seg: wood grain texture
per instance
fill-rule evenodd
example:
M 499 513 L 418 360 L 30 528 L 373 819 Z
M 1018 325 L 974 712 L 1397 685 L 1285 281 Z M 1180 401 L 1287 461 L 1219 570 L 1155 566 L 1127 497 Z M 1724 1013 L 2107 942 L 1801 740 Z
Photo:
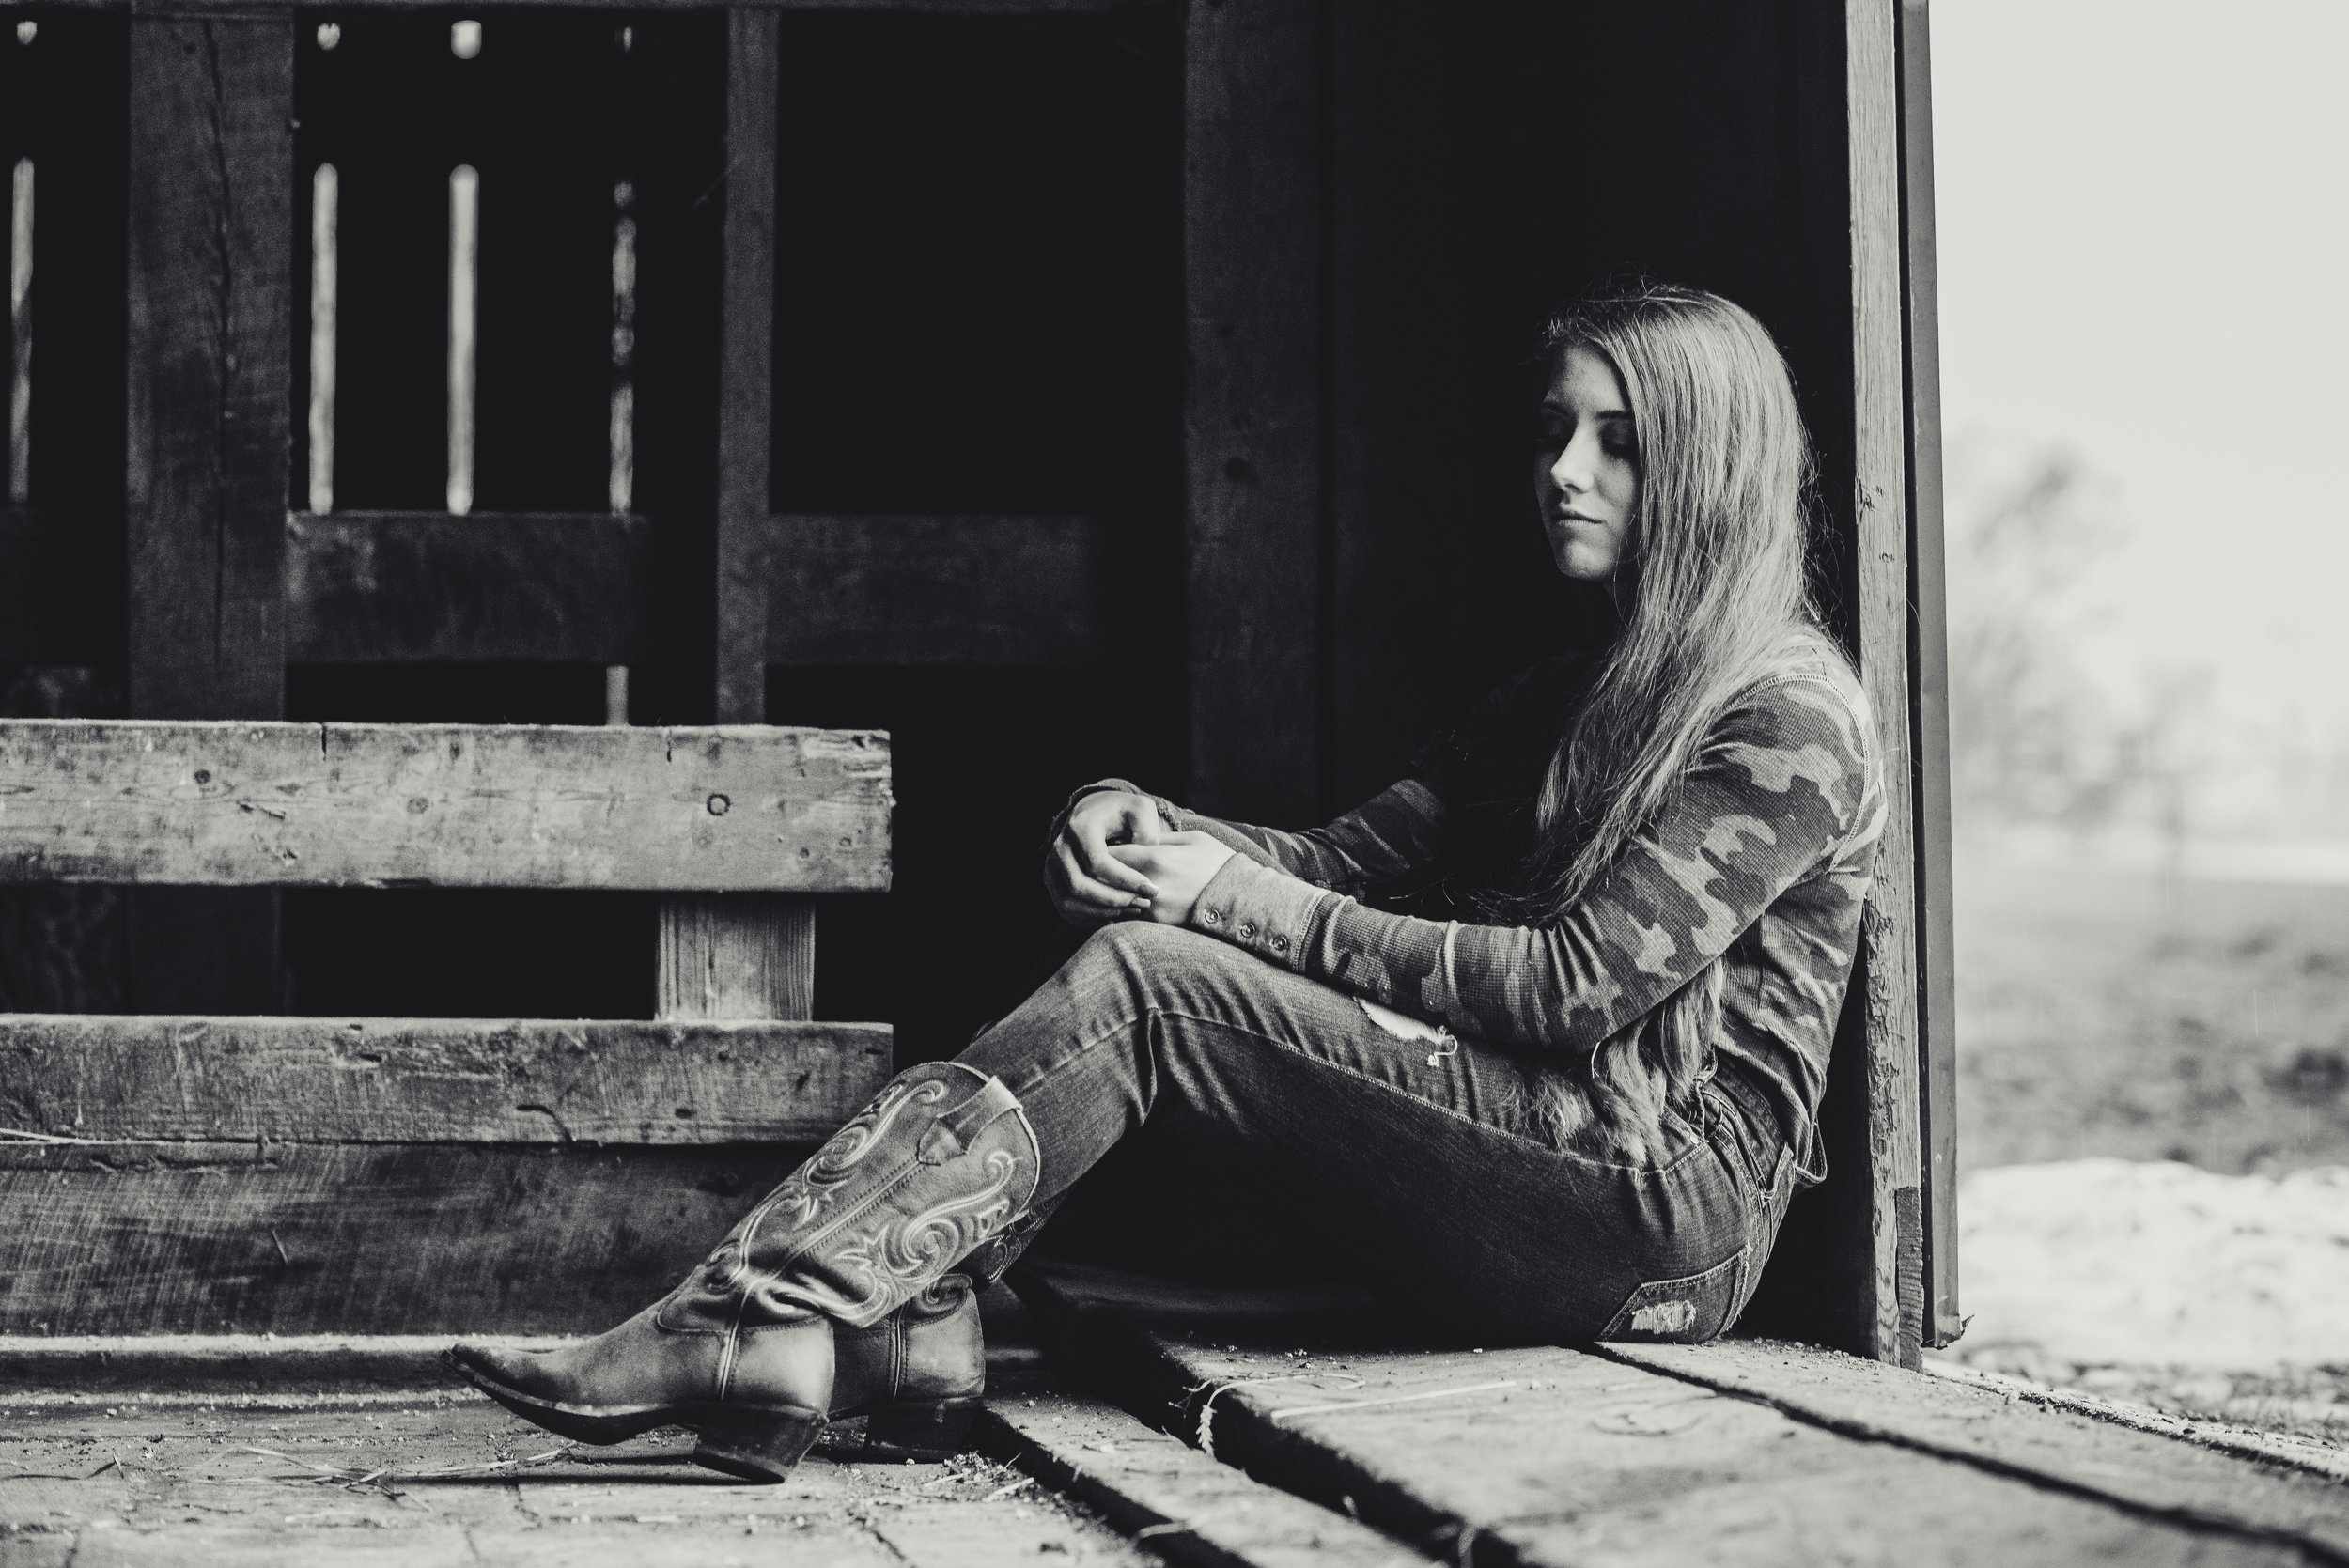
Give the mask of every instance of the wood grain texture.
M 79 1139 L 348 1142 L 709 1144 L 819 1141 L 870 1099 L 892 1072 L 892 1031 L 882 1024 L 330 1018 L 261 1017 L 175 1017 L 0 1014 L 0 1123 L 8 1132 Z
M 1110 520 L 1081 517 L 781 515 L 770 520 L 765 559 L 770 563 L 766 658 L 770 664 L 804 666 L 965 666 L 1021 668 L 1086 666 L 1111 653 Z
M 654 528 L 645 517 L 604 514 L 385 513 L 346 512 L 327 516 L 295 515 L 286 522 L 287 658 L 295 662 L 565 660 L 611 665 L 642 662 L 653 657 Z
M 767 719 L 765 698 L 770 590 L 767 582 L 772 406 L 778 20 L 770 11 L 736 8 L 728 12 L 723 258 L 721 307 L 714 651 L 715 717 L 722 723 L 763 723 Z
M 213 18 L 139 15 L 128 26 L 128 87 L 125 519 L 128 697 L 132 714 L 165 719 L 277 719 L 284 711 L 284 535 L 290 433 L 293 29 L 290 8 L 257 5 Z M 282 1002 L 276 894 L 263 892 L 225 895 L 138 891 L 129 904 L 133 1002 L 150 1010 L 269 1011 Z
M 762 893 L 673 895 L 661 903 L 655 1012 L 662 1019 L 743 1018 L 806 1019 L 814 1014 L 816 908 L 810 898 Z M 841 1122 L 863 1102 L 842 1110 Z
M 1190 805 L 1252 820 L 1300 824 L 1316 816 L 1319 800 L 1320 552 L 1322 491 L 1320 221 L 1322 177 L 1320 17 L 1313 0 L 1253 0 L 1187 8 L 1184 117 L 1184 256 L 1189 367 L 1184 411 Z
M 283 711 L 283 555 L 288 461 L 293 37 L 291 9 L 241 6 L 234 16 L 186 18 L 138 15 L 130 25 L 127 546 L 129 562 L 129 682 L 132 712 L 155 718 L 274 718 Z
M 1947 623 L 1929 20 L 1925 0 L 1901 0 L 1898 17 L 1907 368 L 1910 599 L 1914 616 L 1910 722 L 1917 780 L 1919 954 L 1921 969 L 1919 1082 L 1926 1305 L 1925 1343 L 1934 1348 L 1952 1343 L 1963 1331 L 1958 1270 L 1956 1021 Z
M 0 721 L 0 881 L 234 886 L 421 886 L 720 891 L 884 891 L 890 883 L 890 746 L 885 733 L 749 727 L 691 729 Z
M 1910 737 L 1910 595 L 1906 468 L 1907 431 L 1897 82 L 1892 0 L 1846 0 L 1844 8 L 1851 240 L 1853 402 L 1860 675 L 1878 722 L 1888 811 L 1874 885 L 1864 924 L 1874 1272 L 1874 1352 L 1881 1359 L 1917 1366 L 1922 1343 L 1921 1236 L 1917 1227 L 1921 1156 L 1916 800 Z
M 1732 1342 L 1701 1347 L 1653 1345 L 1612 1347 L 1624 1360 L 1742 1397 L 1762 1400 L 1797 1417 L 1857 1436 L 1895 1442 L 2006 1470 L 2192 1525 L 2295 1538 L 2337 1560 L 2349 1558 L 2349 1489 L 2333 1481 L 2216 1452 L 2209 1446 L 2142 1432 L 1955 1382 L 1787 1342 Z
M 238 1142 L 0 1146 L 0 1333 L 596 1333 L 643 1307 L 695 1264 L 736 1219 L 793 1168 L 803 1150 L 776 1146 L 618 1149 L 260 1143 Z
M 2295 1546 L 2251 1529 L 2214 1529 L 2046 1486 L 1991 1464 L 1925 1453 L 1747 1397 L 1728 1397 L 1597 1348 L 1469 1346 L 1431 1340 L 1392 1317 L 1300 1312 L 1270 1292 L 1160 1284 L 1156 1302 L 1097 1288 L 1101 1272 L 1028 1263 L 1019 1287 L 1058 1351 L 1129 1408 L 1165 1421 L 1248 1475 L 1346 1511 L 1396 1537 L 1460 1560 L 1529 1565 L 1906 1562 L 1928 1542 L 1936 1562 L 2080 1562 L 2284 1564 L 2305 1560 Z
M 992 1398 L 976 1438 L 981 1449 L 1093 1507 L 1124 1534 L 1148 1531 L 1153 1552 L 1169 1561 L 1206 1568 L 1423 1568 L 1423 1555 L 1356 1521 L 1252 1478 L 1111 1405 L 1044 1383 L 1034 1389 L 990 1375 L 990 1388 L 1012 1396 Z

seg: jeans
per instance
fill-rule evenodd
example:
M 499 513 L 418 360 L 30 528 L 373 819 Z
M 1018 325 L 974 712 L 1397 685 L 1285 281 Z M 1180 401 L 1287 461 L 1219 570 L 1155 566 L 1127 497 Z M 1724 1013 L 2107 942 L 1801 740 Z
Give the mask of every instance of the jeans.
M 1217 939 L 1174 926 L 1132 921 L 1103 926 L 1012 1013 L 983 1031 L 957 1060 L 1002 1079 L 1026 1109 L 1043 1167 L 1032 1212 L 1044 1213 L 1115 1143 L 1149 1119 L 1246 1160 L 1382 1286 L 1461 1333 L 1493 1343 L 1598 1338 L 1700 1342 L 1723 1332 L 1745 1304 L 1774 1239 L 1791 1189 L 1794 1166 L 1767 1101 L 1727 1066 L 1700 1091 L 1669 1152 L 1653 1158 L 1552 1140 L 1533 1110 L 1544 1079 L 1560 1068 L 1539 1055 L 1452 1037 L 1268 964 Z

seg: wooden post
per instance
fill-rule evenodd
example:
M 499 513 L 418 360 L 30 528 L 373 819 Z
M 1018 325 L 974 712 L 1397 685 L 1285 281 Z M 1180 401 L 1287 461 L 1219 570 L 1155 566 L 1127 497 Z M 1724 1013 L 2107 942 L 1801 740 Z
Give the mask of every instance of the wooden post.
M 1185 396 L 1187 609 L 1190 804 L 1269 822 L 1304 823 L 1320 807 L 1322 413 L 1320 16 L 1314 0 L 1196 1 L 1188 8 L 1184 101 L 1184 248 L 1189 378 Z
M 139 717 L 275 719 L 283 713 L 285 540 L 289 431 L 293 29 L 291 10 L 257 7 L 221 16 L 135 15 L 129 25 L 127 528 L 130 705 Z M 133 997 L 147 1010 L 213 1012 L 272 1010 L 278 1003 L 276 895 L 264 890 L 221 893 L 144 889 L 132 904 Z
M 728 12 L 727 133 L 721 333 L 714 652 L 715 715 L 719 723 L 764 723 L 769 601 L 770 485 L 779 25 L 772 9 L 735 8 Z M 656 1009 L 660 1018 L 805 1018 L 813 1017 L 815 905 L 808 897 L 767 894 L 671 896 L 661 902 Z
M 1844 0 L 1845 92 L 1848 135 L 1853 438 L 1859 638 L 1862 677 L 1883 740 L 1888 817 L 1863 930 L 1873 1293 L 1870 1349 L 1878 1359 L 1917 1366 L 1923 1334 L 1924 1292 L 1920 1169 L 1918 870 L 1911 702 L 1906 397 L 1897 70 L 1893 0 Z
M 1910 598 L 1914 615 L 1910 722 L 1917 778 L 1919 941 L 1922 967 L 1919 1091 L 1924 1204 L 1925 1346 L 1937 1348 L 1954 1342 L 1960 1333 L 1956 1199 L 1956 1050 L 1946 613 L 1930 57 L 1927 0 L 1900 0 L 1898 39 L 1906 315 Z
M 718 449 L 715 721 L 721 723 L 764 723 L 769 597 L 766 549 L 769 535 L 775 231 L 778 15 L 772 9 L 739 8 L 729 11 Z

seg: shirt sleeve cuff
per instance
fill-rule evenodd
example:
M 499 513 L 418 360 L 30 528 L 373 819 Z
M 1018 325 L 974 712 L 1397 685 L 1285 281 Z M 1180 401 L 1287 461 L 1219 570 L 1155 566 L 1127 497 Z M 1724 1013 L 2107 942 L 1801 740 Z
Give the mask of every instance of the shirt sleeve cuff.
M 1197 898 L 1188 923 L 1191 928 L 1222 939 L 1292 972 L 1302 972 L 1310 930 L 1320 904 L 1341 896 L 1236 853 L 1219 869 Z

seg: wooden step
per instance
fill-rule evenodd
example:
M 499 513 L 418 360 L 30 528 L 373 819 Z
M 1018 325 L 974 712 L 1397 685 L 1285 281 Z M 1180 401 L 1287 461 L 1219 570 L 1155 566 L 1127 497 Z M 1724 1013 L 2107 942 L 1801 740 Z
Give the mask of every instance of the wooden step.
M 1237 1291 L 1140 1281 L 1039 1260 L 1019 1281 L 1055 1358 L 1139 1414 L 1159 1421 L 1253 1476 L 1345 1510 L 1432 1553 L 1525 1564 L 1876 1561 L 1972 1563 L 2288 1563 L 2349 1560 L 2349 1493 L 2310 1475 L 2281 1473 L 2184 1443 L 2160 1460 L 2107 1425 L 2014 1413 L 1999 1396 L 1890 1368 L 1867 1373 L 1872 1425 L 1831 1414 L 1823 1398 L 1755 1397 L 1733 1374 L 1776 1353 L 1763 1347 L 1480 1347 L 1449 1341 L 1346 1288 Z M 1922 1440 L 1935 1422 L 1979 1431 L 1970 1442 Z M 1840 1400 L 1859 1398 L 1853 1381 L 1835 1383 Z

